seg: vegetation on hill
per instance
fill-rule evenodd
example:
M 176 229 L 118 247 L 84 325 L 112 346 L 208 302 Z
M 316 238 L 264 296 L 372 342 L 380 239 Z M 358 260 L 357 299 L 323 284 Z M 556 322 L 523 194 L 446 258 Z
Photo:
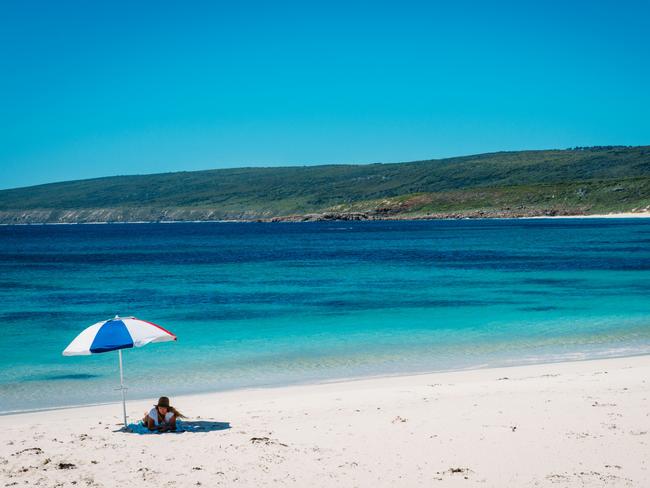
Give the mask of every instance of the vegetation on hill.
M 319 213 L 363 213 L 369 218 L 394 218 L 433 215 L 437 216 L 490 215 L 563 214 L 637 210 L 650 206 L 650 146 L 629 147 L 606 146 L 563 150 L 501 152 L 453 158 L 402 163 L 357 165 L 333 165 L 269 168 L 245 168 L 130 176 L 119 176 L 57 183 L 0 191 L 0 222 L 37 222 L 150 220 L 263 219 Z

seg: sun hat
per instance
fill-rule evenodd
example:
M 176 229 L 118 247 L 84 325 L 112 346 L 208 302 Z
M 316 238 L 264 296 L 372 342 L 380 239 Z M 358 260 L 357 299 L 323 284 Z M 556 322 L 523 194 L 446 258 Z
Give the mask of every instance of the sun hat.
M 158 407 L 162 407 L 169 408 L 170 406 L 170 402 L 168 397 L 167 397 L 164 396 L 159 398 L 158 403 L 154 406 Z

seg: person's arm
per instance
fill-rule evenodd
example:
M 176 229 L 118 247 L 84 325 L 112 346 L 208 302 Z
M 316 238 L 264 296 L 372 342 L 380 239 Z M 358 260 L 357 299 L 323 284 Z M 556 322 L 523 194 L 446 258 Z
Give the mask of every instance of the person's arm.
M 146 421 L 146 425 L 148 429 L 148 430 L 152 431 L 156 430 L 156 427 L 153 419 L 148 415 L 147 414 Z
M 169 423 L 169 429 L 172 431 L 176 431 L 176 415 L 173 415 L 170 420 Z

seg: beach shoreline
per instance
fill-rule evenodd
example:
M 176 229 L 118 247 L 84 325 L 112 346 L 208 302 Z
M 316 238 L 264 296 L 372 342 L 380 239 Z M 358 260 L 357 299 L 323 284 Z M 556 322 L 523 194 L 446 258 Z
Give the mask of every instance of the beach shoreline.
M 220 426 L 210 431 L 163 435 L 137 435 L 118 432 L 122 409 L 110 404 L 0 416 L 4 442 L 0 443 L 0 477 L 7 485 L 39 482 L 50 487 L 58 483 L 92 486 L 158 486 L 164 482 L 174 486 L 306 486 L 431 486 L 597 486 L 648 486 L 650 453 L 649 412 L 650 355 L 360 379 L 350 381 L 239 390 L 176 397 L 169 391 L 173 404 L 192 419 Z M 152 405 L 152 399 L 128 402 L 129 418 L 137 418 Z M 150 462 L 161 450 L 171 449 L 174 454 L 163 454 L 164 463 Z
M 545 218 L 556 219 L 579 218 L 589 219 L 590 218 L 650 218 L 650 212 L 646 211 L 647 212 L 624 212 L 601 214 L 573 215 L 564 215 L 541 217 L 520 217 L 523 218 L 528 218 L 541 219 Z
M 589 362 L 613 359 L 620 359 L 650 356 L 646 348 L 635 352 L 627 351 L 621 354 L 613 355 L 600 355 L 580 357 L 574 356 L 553 357 L 524 361 L 514 361 L 509 364 L 504 363 L 490 364 L 478 364 L 466 367 L 421 371 L 387 372 L 354 376 L 298 380 L 289 382 L 236 386 L 218 389 L 212 389 L 198 388 L 193 391 L 180 393 L 178 397 L 194 397 L 218 395 L 230 393 L 275 390 L 281 390 L 287 388 L 307 388 L 335 384 L 341 385 L 358 382 L 387 380 L 394 378 L 414 378 L 422 376 L 456 373 L 466 373 L 474 371 L 483 371 L 506 370 L 513 368 L 581 362 Z M 122 406 L 116 395 L 114 400 L 64 405 L 57 405 L 40 408 L 29 408 L 0 411 L 0 417 L 17 415 L 113 405 Z M 137 394 L 131 397 L 127 396 L 127 401 L 136 403 L 143 401 L 146 397 Z
M 200 223 L 301 223 L 324 222 L 347 222 L 354 221 L 359 222 L 382 221 L 433 221 L 456 220 L 508 220 L 549 219 L 611 219 L 650 218 L 650 211 L 642 212 L 621 212 L 590 214 L 544 215 L 522 215 L 504 216 L 500 215 L 456 214 L 443 215 L 443 214 L 391 216 L 367 216 L 363 218 L 351 218 L 343 212 L 339 217 L 330 217 L 318 214 L 246 219 L 166 220 L 110 221 L 51 221 L 15 222 L 0 222 L 0 226 L 30 226 L 53 225 L 98 225 L 121 224 L 167 224 Z

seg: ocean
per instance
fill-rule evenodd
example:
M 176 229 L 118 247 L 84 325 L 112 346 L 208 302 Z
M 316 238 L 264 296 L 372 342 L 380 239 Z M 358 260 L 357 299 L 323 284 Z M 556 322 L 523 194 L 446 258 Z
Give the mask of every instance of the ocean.
M 85 326 L 117 316 L 133 316 L 159 324 L 178 336 L 178 341 L 124 350 L 125 379 L 130 399 L 230 389 L 328 381 L 339 379 L 644 354 L 650 353 L 650 219 L 525 219 L 517 220 L 395 221 L 287 223 L 188 223 L 0 226 L 0 412 L 119 401 L 117 352 L 81 357 L 62 357 L 61 352 Z

